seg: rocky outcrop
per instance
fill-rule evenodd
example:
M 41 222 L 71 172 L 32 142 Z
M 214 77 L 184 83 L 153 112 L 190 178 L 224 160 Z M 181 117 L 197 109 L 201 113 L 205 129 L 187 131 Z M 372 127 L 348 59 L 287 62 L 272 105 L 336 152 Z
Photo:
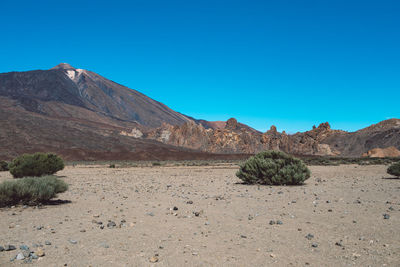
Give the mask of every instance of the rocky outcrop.
M 392 146 L 393 147 L 381 148 L 375 148 L 370 150 L 362 155 L 364 157 L 382 158 L 387 157 L 400 157 L 400 150 Z
M 200 150 L 205 152 L 218 153 L 256 153 L 268 149 L 279 150 L 294 154 L 319 155 L 337 155 L 341 153 L 334 150 L 329 145 L 320 143 L 322 139 L 336 132 L 330 129 L 329 123 L 324 123 L 310 131 L 293 135 L 288 135 L 284 132 L 280 133 L 275 126 L 271 126 L 269 131 L 262 133 L 240 126 L 236 119 L 230 118 L 226 123 L 224 128 L 206 129 L 201 125 L 194 122 L 190 122 L 180 126 L 173 126 L 166 124 L 159 128 L 148 133 L 145 138 L 153 139 L 168 144 L 176 146 L 182 146 L 187 148 Z

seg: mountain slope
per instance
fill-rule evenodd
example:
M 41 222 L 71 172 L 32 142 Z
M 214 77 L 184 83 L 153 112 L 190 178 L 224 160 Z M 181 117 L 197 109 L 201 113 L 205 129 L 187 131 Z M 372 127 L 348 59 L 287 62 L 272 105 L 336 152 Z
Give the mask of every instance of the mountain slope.
M 63 63 L 49 70 L 40 70 L 25 72 L 13 72 L 0 74 L 0 95 L 17 100 L 26 110 L 51 116 L 61 116 L 65 113 L 59 113 L 48 106 L 50 101 L 88 109 L 100 115 L 115 119 L 117 121 L 133 122 L 148 127 L 158 127 L 165 123 L 175 125 L 179 125 L 189 121 L 189 118 L 146 96 L 137 91 L 133 90 L 109 80 L 93 72 L 80 69 L 76 69 L 67 64 Z

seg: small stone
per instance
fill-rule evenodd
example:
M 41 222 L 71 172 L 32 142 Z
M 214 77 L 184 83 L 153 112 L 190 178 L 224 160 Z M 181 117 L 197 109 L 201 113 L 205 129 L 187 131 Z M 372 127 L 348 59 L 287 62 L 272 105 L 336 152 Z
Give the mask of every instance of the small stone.
M 332 212 L 332 209 L 328 209 L 328 212 Z
M 147 212 L 146 215 L 150 216 L 154 216 L 154 213 L 152 212 Z
M 39 258 L 36 254 L 37 253 L 32 252 L 34 253 L 31 253 L 30 258 L 35 259 L 35 260 Z
M 272 225 L 276 224 L 276 222 L 272 220 L 270 220 L 269 224 Z
M 15 259 L 18 260 L 22 260 L 26 257 L 22 254 L 24 253 L 18 253 Z
M 7 251 L 11 251 L 16 249 L 17 248 L 13 245 L 6 245 L 4 250 Z
M 4 251 L 5 250 L 3 246 L 0 246 L 0 252 Z
M 104 229 L 104 225 L 102 225 L 101 224 L 100 229 Z
M 100 246 L 104 248 L 109 248 L 109 245 L 107 243 L 103 242 L 99 244 L 101 245 Z
M 318 246 L 318 244 L 316 243 L 312 243 L 312 245 L 310 245 L 314 248 L 317 248 Z
M 314 238 L 314 235 L 309 233 L 310 234 L 308 234 L 304 237 L 307 238 L 309 240 L 310 240 Z
M 205 223 L 205 225 L 209 225 L 210 224 L 207 220 Z
M 43 226 L 39 226 L 35 228 L 38 230 L 42 230 L 43 228 Z
M 149 259 L 149 260 L 151 263 L 155 263 L 159 261 L 159 260 L 157 256 L 154 256 Z
M 197 218 L 200 214 L 200 212 L 194 212 L 194 214 Z
M 343 241 L 338 241 L 340 242 L 336 242 L 335 245 L 338 246 L 342 247 L 343 246 L 341 242 Z
M 81 230 L 79 231 L 83 233 L 87 231 L 85 229 L 81 229 Z
M 189 204 L 193 204 L 193 202 L 194 201 L 190 200 L 185 203 Z
M 276 222 L 278 225 L 282 225 L 283 223 L 283 222 L 279 220 Z
M 45 245 L 50 245 L 53 244 L 49 241 L 45 241 Z
M 271 258 L 275 258 L 277 256 L 275 254 L 271 253 L 270 256 Z
M 246 235 L 242 235 L 239 237 L 243 238 L 247 238 L 247 236 Z
M 390 217 L 390 215 L 388 214 L 383 214 L 383 218 L 385 219 L 389 219 Z
M 29 247 L 26 245 L 21 245 L 20 248 L 22 250 L 29 251 Z
M 252 215 L 248 215 L 248 220 L 252 220 L 254 217 Z
M 29 257 L 31 252 L 28 250 L 23 250 L 22 253 L 23 254 L 25 258 Z
M 107 227 L 109 228 L 113 228 L 116 227 L 116 223 L 112 221 L 110 221 L 107 223 Z
M 72 244 L 77 244 L 77 241 L 75 240 L 70 239 L 69 242 Z
M 43 249 L 42 248 L 38 248 L 36 252 L 36 255 L 39 257 L 41 257 L 45 256 L 45 253 Z
M 179 210 L 178 209 L 178 207 L 174 206 L 173 209 L 175 211 Z

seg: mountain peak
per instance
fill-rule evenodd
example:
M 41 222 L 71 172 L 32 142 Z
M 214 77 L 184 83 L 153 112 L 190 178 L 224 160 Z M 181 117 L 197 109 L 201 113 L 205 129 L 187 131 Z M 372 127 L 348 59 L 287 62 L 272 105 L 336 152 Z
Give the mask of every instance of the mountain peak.
M 69 64 L 67 63 L 61 63 L 56 66 L 50 69 L 59 69 L 70 70 L 74 70 L 76 69 Z

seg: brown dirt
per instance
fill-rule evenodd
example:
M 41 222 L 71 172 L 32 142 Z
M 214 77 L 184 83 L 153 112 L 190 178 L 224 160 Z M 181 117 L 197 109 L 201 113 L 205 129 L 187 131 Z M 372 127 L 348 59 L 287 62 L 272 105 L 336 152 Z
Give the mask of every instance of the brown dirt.
M 23 243 L 33 248 L 32 243 L 42 244 L 46 255 L 38 260 L 34 260 L 34 266 L 149 266 L 375 266 L 400 266 L 400 179 L 387 179 L 386 166 L 358 166 L 354 165 L 338 166 L 311 167 L 313 175 L 304 186 L 283 187 L 253 186 L 238 184 L 239 180 L 235 177 L 236 167 L 231 165 L 196 167 L 146 167 L 109 169 L 104 166 L 84 166 L 68 167 L 57 174 L 70 185 L 70 190 L 58 196 L 63 200 L 71 200 L 71 203 L 37 208 L 14 207 L 0 210 L 0 245 L 12 244 L 19 247 Z M 18 254 L 18 250 L 0 253 L 0 266 L 19 265 L 22 261 L 11 263 L 9 259 Z M 1 172 L 0 181 L 11 179 L 9 173 Z M 108 219 L 118 224 L 114 229 L 107 229 Z M 282 220 L 282 225 L 269 225 L 270 220 Z M 93 220 L 105 223 L 103 231 Z M 311 241 L 304 237 L 309 233 L 315 235 Z M 158 263 L 149 262 L 157 253 Z M 383 213 L 390 214 L 390 219 L 383 219 Z M 119 228 L 118 226 L 123 218 L 127 222 Z M 69 239 L 77 240 L 77 244 L 70 244 Z M 201 212 L 197 218 L 192 212 Z M 319 247 L 313 248 L 311 243 L 316 243 Z M 37 230 L 37 226 L 43 226 L 43 230 Z M 47 239 L 52 245 L 44 245 Z M 110 248 L 103 248 L 105 242 Z M 186 204 L 190 199 L 194 204 Z M 169 208 L 178 207 L 176 211 Z

